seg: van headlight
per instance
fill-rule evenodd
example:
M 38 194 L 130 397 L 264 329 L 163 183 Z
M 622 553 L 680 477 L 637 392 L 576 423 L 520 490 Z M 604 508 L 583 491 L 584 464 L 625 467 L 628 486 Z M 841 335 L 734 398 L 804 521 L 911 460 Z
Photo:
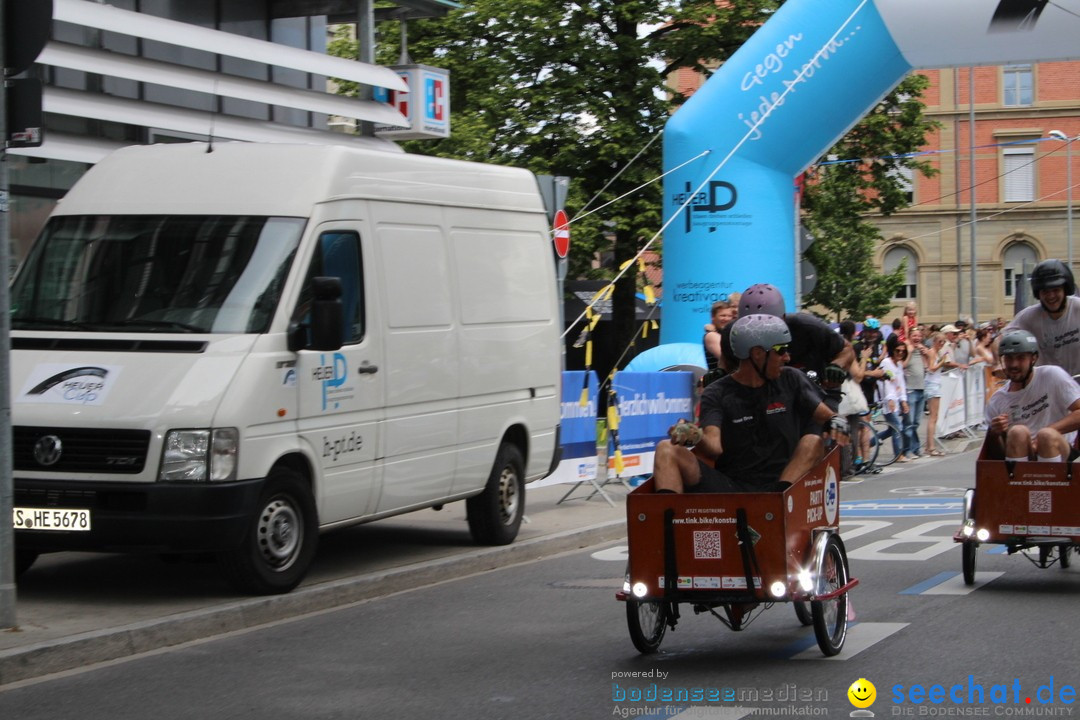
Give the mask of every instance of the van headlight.
M 220 482 L 236 480 L 239 434 L 237 428 L 216 428 L 218 429 L 171 430 L 165 435 L 159 481 Z

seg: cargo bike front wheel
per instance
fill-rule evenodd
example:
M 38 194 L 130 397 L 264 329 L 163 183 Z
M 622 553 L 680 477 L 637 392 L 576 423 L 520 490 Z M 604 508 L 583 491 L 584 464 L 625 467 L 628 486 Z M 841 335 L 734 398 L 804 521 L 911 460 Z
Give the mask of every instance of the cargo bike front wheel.
M 643 601 L 627 598 L 625 603 L 629 633 L 632 641 L 636 649 L 643 654 L 651 654 L 658 650 L 666 632 L 670 610 L 668 603 L 659 601 Z
M 844 589 L 850 581 L 845 547 L 837 534 L 829 534 L 817 556 L 818 573 L 816 598 L 809 603 L 816 638 L 819 646 L 825 656 L 834 656 L 840 652 L 845 642 L 848 625 L 848 602 L 847 593 Z

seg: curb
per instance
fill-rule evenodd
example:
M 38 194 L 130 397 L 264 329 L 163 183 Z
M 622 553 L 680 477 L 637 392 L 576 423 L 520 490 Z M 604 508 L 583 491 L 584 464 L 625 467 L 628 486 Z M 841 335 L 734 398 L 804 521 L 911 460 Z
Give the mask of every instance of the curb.
M 299 588 L 286 595 L 250 598 L 208 608 L 176 614 L 164 618 L 90 632 L 24 647 L 0 651 L 0 686 L 220 635 L 414 589 L 476 573 L 494 570 L 626 537 L 625 521 L 620 519 L 519 542 L 350 578 Z

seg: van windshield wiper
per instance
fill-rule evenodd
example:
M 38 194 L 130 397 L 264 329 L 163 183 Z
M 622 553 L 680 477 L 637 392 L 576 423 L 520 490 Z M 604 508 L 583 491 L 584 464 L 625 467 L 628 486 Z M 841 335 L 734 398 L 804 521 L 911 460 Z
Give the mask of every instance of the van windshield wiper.
M 190 333 L 204 333 L 208 331 L 203 328 L 189 324 L 176 321 L 160 320 L 130 319 L 126 320 L 112 321 L 106 323 L 110 326 L 117 327 L 125 327 L 129 326 L 153 328 L 165 331 L 168 330 L 179 330 Z
M 57 318 L 41 317 L 25 317 L 15 316 L 11 319 L 12 329 L 58 329 L 56 328 L 69 329 L 90 330 L 94 329 L 88 323 L 77 321 Z

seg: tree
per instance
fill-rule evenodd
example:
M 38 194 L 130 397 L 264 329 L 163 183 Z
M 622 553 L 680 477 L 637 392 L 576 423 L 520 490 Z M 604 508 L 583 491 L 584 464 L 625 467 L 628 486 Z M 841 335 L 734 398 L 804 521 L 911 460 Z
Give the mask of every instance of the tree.
M 921 95 L 929 83 L 925 76 L 914 74 L 904 80 L 834 147 L 825 156 L 855 160 L 846 162 L 818 164 L 806 184 L 802 198 L 803 223 L 816 239 L 806 255 L 818 272 L 817 286 L 804 297 L 804 307 L 821 306 L 840 319 L 845 315 L 855 319 L 886 313 L 904 278 L 904 265 L 888 275 L 875 272 L 873 261 L 875 248 L 882 240 L 879 230 L 867 219 L 870 214 L 890 215 L 908 205 L 907 186 L 899 172 L 899 168 L 908 168 L 929 177 L 937 172 L 929 162 L 910 155 L 926 144 L 928 134 L 940 125 L 924 116 Z
M 667 71 L 678 66 L 702 66 L 701 58 L 724 58 L 744 41 L 764 17 L 759 8 L 775 8 L 774 0 L 746 0 L 720 7 L 712 0 L 586 0 L 571 3 L 546 0 L 464 0 L 463 7 L 442 19 L 409 23 L 409 53 L 414 61 L 451 70 L 452 137 L 440 140 L 403 143 L 409 152 L 525 167 L 534 172 L 572 177 L 567 206 L 572 221 L 571 278 L 613 278 L 622 264 L 633 258 L 662 225 L 661 183 L 654 182 L 661 174 L 661 142 L 650 143 L 662 129 L 674 101 L 664 84 Z M 638 332 L 634 319 L 636 273 L 631 270 L 617 285 L 612 303 L 617 347 L 626 348 Z M 380 45 L 378 62 L 394 64 L 399 51 L 393 42 Z M 334 53 L 355 58 L 355 44 L 335 39 Z M 381 37 L 397 38 L 399 25 L 394 20 L 379 27 Z M 581 216 L 581 209 L 591 210 L 627 196 L 596 214 Z M 593 266 L 600 255 L 612 258 L 602 268 Z
M 729 57 L 782 4 L 782 0 L 578 0 L 462 0 L 462 7 L 443 18 L 409 23 L 409 52 L 414 61 L 451 70 L 452 137 L 440 140 L 404 142 L 408 152 L 527 167 L 534 172 L 572 177 L 567 206 L 573 224 L 570 275 L 577 278 L 611 278 L 663 225 L 660 182 L 661 166 L 661 142 L 653 142 L 674 107 L 683 101 L 665 84 L 669 73 L 684 66 L 706 72 Z M 842 157 L 876 157 L 913 151 L 925 131 L 909 132 L 905 125 L 919 123 L 921 105 L 896 93 L 834 150 Z M 874 205 L 863 205 L 861 211 L 844 205 L 844 192 L 819 190 L 834 180 L 821 173 L 806 195 L 807 222 L 823 240 L 846 243 L 842 252 L 872 262 L 872 239 L 862 245 L 848 234 Z M 851 188 L 874 188 L 881 211 L 896 209 L 903 197 L 888 171 L 904 161 L 887 160 L 851 175 L 846 168 L 837 172 Z M 634 311 L 635 274 L 631 271 L 617 284 L 613 305 L 616 344 L 624 349 L 635 336 Z M 395 64 L 399 55 L 397 20 L 380 24 L 379 63 Z M 332 53 L 355 58 L 355 43 L 335 39 Z M 872 297 L 878 279 L 870 278 L 862 297 Z M 602 268 L 593 266 L 599 255 L 612 257 Z M 582 215 L 617 199 L 624 198 L 594 214 Z M 832 310 L 834 300 L 822 304 Z

